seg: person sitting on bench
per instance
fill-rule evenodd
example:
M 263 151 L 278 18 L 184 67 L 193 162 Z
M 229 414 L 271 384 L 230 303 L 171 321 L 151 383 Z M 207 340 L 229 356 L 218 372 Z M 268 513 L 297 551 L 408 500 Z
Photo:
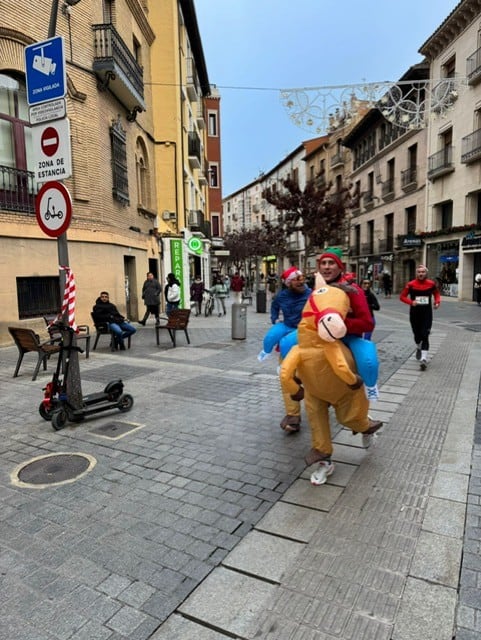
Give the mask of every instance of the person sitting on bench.
M 115 305 L 109 301 L 109 292 L 102 291 L 96 301 L 92 310 L 93 318 L 95 323 L 106 323 L 110 331 L 114 334 L 115 342 L 115 347 L 125 351 L 124 339 L 134 334 L 136 330 L 120 313 Z

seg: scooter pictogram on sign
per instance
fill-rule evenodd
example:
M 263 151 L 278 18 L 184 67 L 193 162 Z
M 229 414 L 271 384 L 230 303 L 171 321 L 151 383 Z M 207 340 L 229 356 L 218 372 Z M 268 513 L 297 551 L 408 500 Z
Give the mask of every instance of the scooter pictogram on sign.
M 45 234 L 51 237 L 58 237 L 66 232 L 70 224 L 72 213 L 72 203 L 70 194 L 64 185 L 59 182 L 47 182 L 42 187 L 37 194 L 35 202 L 35 210 L 37 221 L 40 227 Z

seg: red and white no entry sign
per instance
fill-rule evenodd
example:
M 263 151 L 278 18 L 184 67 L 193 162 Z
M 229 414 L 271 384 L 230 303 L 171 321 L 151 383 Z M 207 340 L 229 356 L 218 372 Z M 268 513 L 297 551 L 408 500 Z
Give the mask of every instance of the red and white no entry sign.
M 53 156 L 57 152 L 59 145 L 59 135 L 57 129 L 52 126 L 48 126 L 42 133 L 41 138 L 41 148 L 44 154 L 49 157 Z
M 72 215 L 72 203 L 70 194 L 66 187 L 60 182 L 51 181 L 43 184 L 36 197 L 35 202 L 35 210 L 37 221 L 40 227 L 45 234 L 51 237 L 58 237 L 64 233 L 69 227 Z

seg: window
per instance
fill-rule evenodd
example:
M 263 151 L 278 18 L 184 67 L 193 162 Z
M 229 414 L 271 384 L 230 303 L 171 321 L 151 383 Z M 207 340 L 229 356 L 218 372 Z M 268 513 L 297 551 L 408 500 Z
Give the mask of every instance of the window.
M 137 141 L 135 157 L 136 165 L 138 207 L 139 206 L 146 208 L 150 207 L 150 191 L 149 187 L 150 181 L 149 176 L 146 147 L 143 140 L 140 137 Z
M 141 46 L 138 40 L 137 40 L 134 35 L 133 40 L 133 49 L 134 57 L 137 63 L 141 66 L 142 66 Z
M 455 68 L 456 60 L 454 55 L 453 57 L 448 60 L 443 66 L 442 64 L 442 76 L 446 78 L 454 78 L 455 76 Z
M 220 218 L 219 214 L 216 214 L 212 213 L 211 216 L 211 222 L 212 236 L 215 237 L 219 237 L 221 236 L 220 229 Z
M 416 206 L 412 206 L 405 209 L 406 231 L 408 235 L 414 235 L 416 230 L 416 219 L 417 215 Z
M 453 201 L 448 202 L 444 203 L 440 206 L 440 214 L 441 229 L 446 229 L 452 226 L 453 222 Z
M 45 277 L 17 277 L 17 294 L 19 318 L 21 319 L 37 317 L 52 314 L 57 314 L 60 310 L 60 285 L 58 276 L 47 276 Z
M 208 135 L 211 136 L 216 137 L 218 136 L 217 117 L 217 112 L 213 111 L 209 111 L 208 114 Z
M 210 187 L 217 188 L 219 187 L 218 178 L 218 167 L 217 163 L 210 163 L 209 166 L 209 183 Z
M 126 142 L 126 131 L 123 129 L 119 118 L 118 120 L 114 122 L 110 128 L 112 160 L 113 184 L 112 192 L 115 199 L 126 205 L 129 204 L 128 175 L 127 165 Z
M 33 172 L 28 170 L 27 159 L 33 157 L 31 143 L 31 130 L 28 120 L 28 109 L 25 96 L 26 94 L 24 81 L 12 75 L 0 74 L 0 205 L 2 209 L 34 213 L 34 196 L 36 189 Z

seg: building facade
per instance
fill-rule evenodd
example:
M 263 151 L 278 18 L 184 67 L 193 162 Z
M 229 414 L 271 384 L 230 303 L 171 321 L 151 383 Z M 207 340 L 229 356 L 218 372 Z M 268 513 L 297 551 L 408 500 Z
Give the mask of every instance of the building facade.
M 57 35 L 63 36 L 66 65 L 66 115 L 69 121 L 72 165 L 72 175 L 63 180 L 72 197 L 73 214 L 65 245 L 77 286 L 77 322 L 89 324 L 91 308 L 100 290 L 106 289 L 123 314 L 135 321 L 144 310 L 140 292 L 148 270 L 162 280 L 170 270 L 182 274 L 184 301 L 189 301 L 187 292 L 191 273 L 200 269 L 210 274 L 210 227 L 204 101 L 210 90 L 193 0 L 110 0 L 40 3 L 21 2 L 22 22 L 18 21 L 19 3 L 6 3 L 0 28 L 0 247 L 3 258 L 0 268 L 0 342 L 9 341 L 7 325 L 41 327 L 43 315 L 58 312 L 60 304 L 60 242 L 43 234 L 35 217 L 35 196 L 43 182 L 35 180 L 34 167 L 36 157 L 26 95 L 24 48 L 49 37 L 53 17 Z
M 481 7 L 476 0 L 462 0 L 419 50 L 429 62 L 433 88 L 431 96 L 431 115 L 428 128 L 428 150 L 425 242 L 426 246 L 425 259 L 431 274 L 439 277 L 443 294 L 472 301 L 474 275 L 481 271 L 481 19 Z

